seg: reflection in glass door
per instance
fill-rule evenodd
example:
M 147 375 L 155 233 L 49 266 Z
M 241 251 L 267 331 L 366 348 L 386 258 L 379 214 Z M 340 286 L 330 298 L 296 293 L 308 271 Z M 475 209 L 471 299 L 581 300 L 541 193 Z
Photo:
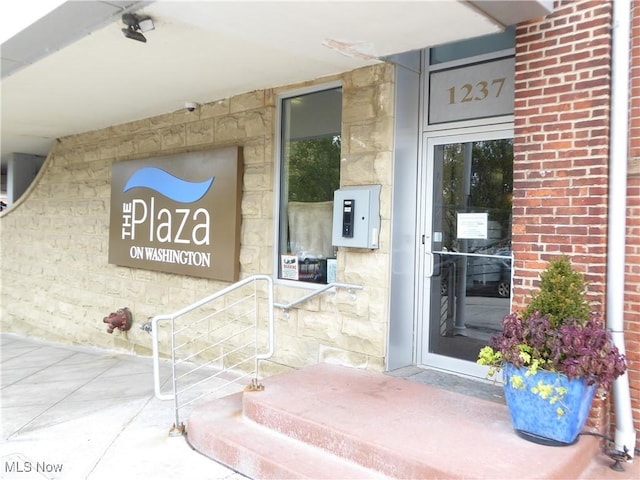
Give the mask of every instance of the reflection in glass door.
M 444 143 L 430 142 L 432 208 L 428 209 L 428 225 L 431 229 L 430 239 L 425 246 L 427 260 L 425 270 L 425 312 L 430 317 L 423 321 L 428 324 L 423 351 L 428 350 L 427 358 L 444 357 L 475 362 L 480 348 L 485 345 L 492 334 L 500 331 L 502 318 L 509 312 L 511 296 L 511 222 L 513 171 L 513 143 L 511 138 Z

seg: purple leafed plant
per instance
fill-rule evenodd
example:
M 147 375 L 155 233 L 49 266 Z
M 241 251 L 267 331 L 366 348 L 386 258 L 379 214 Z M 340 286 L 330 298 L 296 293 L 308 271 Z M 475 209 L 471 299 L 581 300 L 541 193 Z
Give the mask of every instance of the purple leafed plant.
M 547 370 L 564 374 L 569 378 L 584 378 L 588 385 L 597 385 L 605 389 L 609 389 L 614 380 L 626 371 L 626 361 L 612 341 L 610 332 L 606 330 L 602 320 L 598 314 L 593 314 L 586 320 L 572 318 L 564 319 L 558 326 L 554 327 L 548 317 L 536 312 L 528 317 L 523 317 L 516 313 L 511 313 L 503 318 L 503 331 L 490 339 L 491 354 L 486 350 L 481 355 L 481 364 L 497 366 L 505 361 L 519 367 L 528 367 L 534 374 L 537 369 Z
M 626 361 L 612 341 L 611 334 L 606 329 L 600 315 L 591 313 L 586 297 L 586 287 L 582 275 L 573 269 L 567 256 L 550 262 L 548 267 L 540 276 L 540 289 L 534 294 L 528 307 L 521 313 L 512 313 L 505 316 L 502 322 L 503 331 L 491 338 L 490 343 L 479 352 L 478 364 L 491 366 L 490 376 L 506 362 L 518 367 L 526 367 L 530 376 L 540 369 L 564 374 L 571 379 L 583 378 L 588 385 L 597 385 L 608 390 L 616 378 L 624 373 L 627 367 Z

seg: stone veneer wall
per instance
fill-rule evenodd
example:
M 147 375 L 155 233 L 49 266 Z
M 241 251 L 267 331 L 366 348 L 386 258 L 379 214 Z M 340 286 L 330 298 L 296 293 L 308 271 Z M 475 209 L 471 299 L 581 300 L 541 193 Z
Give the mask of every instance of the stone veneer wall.
M 16 332 L 52 340 L 150 354 L 150 336 L 138 327 L 154 315 L 175 311 L 226 286 L 221 282 L 129 268 L 107 264 L 111 166 L 114 162 L 240 144 L 244 149 L 241 250 L 241 278 L 258 273 L 273 274 L 274 191 L 274 139 L 277 132 L 275 109 L 278 93 L 320 82 L 310 82 L 300 85 L 252 92 L 205 104 L 192 113 L 185 110 L 57 140 L 34 184 L 12 208 L 0 214 L 2 282 L 1 299 L 1 331 Z M 339 249 L 338 258 L 338 281 L 362 285 L 365 289 L 357 293 L 355 302 L 346 291 L 318 297 L 285 315 L 276 310 L 276 353 L 265 371 L 270 372 L 326 361 L 379 370 L 384 366 L 388 318 L 390 193 L 393 137 L 393 66 L 383 64 L 324 80 L 341 80 L 343 84 L 343 131 L 341 179 L 342 185 L 382 183 L 382 209 L 381 248 L 375 252 Z M 134 314 L 134 324 L 130 332 L 108 334 L 101 318 L 126 305 Z M 275 300 L 286 304 L 308 291 L 278 285 Z

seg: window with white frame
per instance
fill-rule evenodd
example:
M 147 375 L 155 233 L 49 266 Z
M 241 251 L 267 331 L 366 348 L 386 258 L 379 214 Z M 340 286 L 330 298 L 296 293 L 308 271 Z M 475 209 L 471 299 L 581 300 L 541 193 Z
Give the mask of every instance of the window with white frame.
M 280 106 L 281 117 L 280 168 L 280 199 L 278 249 L 278 278 L 288 280 L 326 284 L 335 274 L 335 249 L 332 245 L 333 194 L 340 184 L 342 89 L 339 87 L 282 98 Z

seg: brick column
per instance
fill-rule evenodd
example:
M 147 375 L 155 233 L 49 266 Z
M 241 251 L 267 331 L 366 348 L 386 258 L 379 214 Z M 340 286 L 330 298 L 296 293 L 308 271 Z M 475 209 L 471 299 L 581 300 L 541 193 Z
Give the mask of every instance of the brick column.
M 575 267 L 582 272 L 589 283 L 590 299 L 602 310 L 605 299 L 608 167 L 611 2 L 596 1 L 558 1 L 551 16 L 517 26 L 516 46 L 514 172 L 513 218 L 514 284 L 514 308 L 521 308 L 527 303 L 530 293 L 537 285 L 540 271 L 546 267 L 548 261 L 563 254 L 570 256 Z

